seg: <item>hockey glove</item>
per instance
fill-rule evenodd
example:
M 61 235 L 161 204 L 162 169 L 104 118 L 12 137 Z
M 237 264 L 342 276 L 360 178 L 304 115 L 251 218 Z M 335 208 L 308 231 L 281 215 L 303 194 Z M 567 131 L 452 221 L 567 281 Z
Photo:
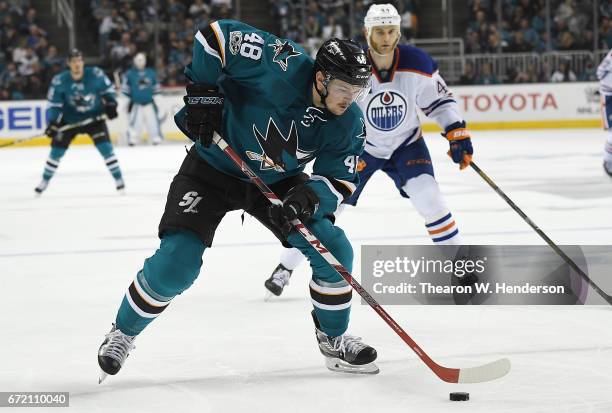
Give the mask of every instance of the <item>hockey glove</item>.
M 268 210 L 268 216 L 273 225 L 278 228 L 284 237 L 288 236 L 292 228 L 291 221 L 298 219 L 304 222 L 310 220 L 317 210 L 319 205 L 319 199 L 314 190 L 305 184 L 300 184 L 290 189 L 284 197 L 282 206 L 276 205 L 271 205 Z
M 466 128 L 465 122 L 457 122 L 447 127 L 445 132 L 441 135 L 448 139 L 450 147 L 448 154 L 454 162 L 460 165 L 460 170 L 465 169 L 471 162 L 473 153 L 473 149 L 469 132 Z
M 204 148 L 208 148 L 212 143 L 214 131 L 220 131 L 224 99 L 223 95 L 218 90 L 217 86 L 207 84 L 198 83 L 187 85 L 187 96 L 184 96 L 184 102 L 186 106 L 186 114 L 185 118 L 186 128 L 193 140 L 199 140 Z
M 60 124 L 56 121 L 51 121 L 53 122 L 50 122 L 45 130 L 44 134 L 53 140 L 57 138 L 60 132 L 59 131 Z
M 117 107 L 117 102 L 108 100 L 104 102 L 104 111 L 109 120 L 112 119 L 116 118 L 118 116 Z

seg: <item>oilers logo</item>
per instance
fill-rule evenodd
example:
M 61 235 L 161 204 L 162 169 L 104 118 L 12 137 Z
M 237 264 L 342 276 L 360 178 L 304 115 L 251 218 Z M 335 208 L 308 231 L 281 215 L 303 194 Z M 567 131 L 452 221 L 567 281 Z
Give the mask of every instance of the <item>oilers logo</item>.
M 382 131 L 391 131 L 401 124 L 406 117 L 407 107 L 406 101 L 402 95 L 394 91 L 385 90 L 380 92 L 372 97 L 366 109 L 366 115 L 369 123 L 375 128 Z

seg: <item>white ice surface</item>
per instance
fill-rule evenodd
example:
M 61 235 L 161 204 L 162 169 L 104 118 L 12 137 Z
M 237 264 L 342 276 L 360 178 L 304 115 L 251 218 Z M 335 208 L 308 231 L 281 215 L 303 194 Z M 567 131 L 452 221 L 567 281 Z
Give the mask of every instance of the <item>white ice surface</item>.
M 305 267 L 296 271 L 282 298 L 265 304 L 263 283 L 278 261 L 278 243 L 253 219 L 247 216 L 243 227 L 238 213 L 228 214 L 218 229 L 213 248 L 205 252 L 201 277 L 137 338 L 136 346 L 120 374 L 98 386 L 96 351 L 113 320 L 124 293 L 144 260 L 158 247 L 156 230 L 170 182 L 186 152 L 180 145 L 115 149 L 125 175 L 127 195 L 118 196 L 104 164 L 92 146 L 74 146 L 68 151 L 46 193 L 36 200 L 32 190 L 39 180 L 49 148 L 0 149 L 0 391 L 70 391 L 70 411 L 193 412 L 605 412 L 612 411 L 612 310 L 608 307 L 474 307 L 390 306 L 385 308 L 438 363 L 451 367 L 470 366 L 509 356 L 514 367 L 508 376 L 493 383 L 455 386 L 439 381 L 371 309 L 354 299 L 350 330 L 378 349 L 381 374 L 374 376 L 351 376 L 328 372 L 315 344 L 307 285 L 310 272 Z M 474 132 L 475 160 L 546 233 L 559 244 L 612 244 L 612 179 L 603 174 L 601 154 L 606 134 L 597 130 Z M 431 134 L 427 138 L 439 182 L 467 243 L 479 244 L 543 244 L 539 237 L 471 169 L 461 172 L 447 159 L 444 139 Z M 358 264 L 360 244 L 429 244 L 422 222 L 407 200 L 400 198 L 389 179 L 380 172 L 369 182 L 357 209 L 345 213 L 338 222 L 354 242 Z M 469 391 L 472 400 L 461 403 L 448 401 L 450 391 Z

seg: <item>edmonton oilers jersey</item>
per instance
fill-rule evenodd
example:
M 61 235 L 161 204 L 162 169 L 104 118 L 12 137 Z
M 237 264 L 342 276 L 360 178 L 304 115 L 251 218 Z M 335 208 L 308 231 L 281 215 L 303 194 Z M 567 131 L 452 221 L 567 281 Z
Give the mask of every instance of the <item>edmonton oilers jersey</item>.
M 456 101 L 438 72 L 436 62 L 424 51 L 409 45 L 398 45 L 394 53 L 394 58 L 390 70 L 382 72 L 373 65 L 372 87 L 368 96 L 359 103 L 366 121 L 367 137 L 365 151 L 378 158 L 389 159 L 394 151 L 403 144 L 409 144 L 421 137 L 421 128 L 417 111 L 418 107 L 428 116 L 434 119 L 442 128 L 463 120 Z
M 602 95 L 607 96 L 612 96 L 612 49 L 605 57 L 602 61 L 598 67 L 597 72 L 597 77 L 600 82 L 600 91 Z

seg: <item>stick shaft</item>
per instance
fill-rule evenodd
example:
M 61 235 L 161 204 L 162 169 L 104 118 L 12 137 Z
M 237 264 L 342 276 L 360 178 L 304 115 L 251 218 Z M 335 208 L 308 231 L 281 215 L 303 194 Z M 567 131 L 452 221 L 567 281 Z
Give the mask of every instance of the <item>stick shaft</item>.
M 563 251 L 516 205 L 495 183 L 487 174 L 472 161 L 470 165 L 497 194 L 529 225 L 572 269 L 588 282 L 591 287 L 607 302 L 612 305 L 612 297 L 603 291 L 578 265 Z
M 102 115 L 94 117 L 85 119 L 85 120 L 72 124 L 64 125 L 58 129 L 59 132 L 63 132 L 79 127 L 85 126 L 92 123 L 102 120 L 106 119 L 106 115 Z M 38 133 L 38 134 L 23 138 L 17 138 L 13 140 L 6 143 L 0 144 L 0 148 L 10 146 L 27 141 L 41 137 L 43 137 L 46 135 Z

